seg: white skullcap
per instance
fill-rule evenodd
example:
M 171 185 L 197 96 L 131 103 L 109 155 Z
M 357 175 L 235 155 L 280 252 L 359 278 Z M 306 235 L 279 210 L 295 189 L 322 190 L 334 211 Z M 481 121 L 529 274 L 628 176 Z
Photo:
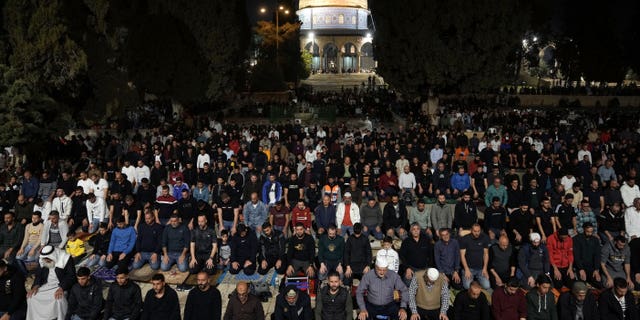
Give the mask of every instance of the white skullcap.
M 382 257 L 378 257 L 377 259 L 376 257 L 376 267 L 383 268 L 388 268 L 388 263 L 387 259 Z
M 343 197 L 352 197 L 352 196 L 350 192 L 346 192 Z
M 439 278 L 440 274 L 438 270 L 434 268 L 429 268 L 427 271 L 427 275 L 430 281 L 435 281 Z
M 530 236 L 530 241 L 533 242 L 537 242 L 541 240 L 541 237 L 539 233 L 531 233 Z

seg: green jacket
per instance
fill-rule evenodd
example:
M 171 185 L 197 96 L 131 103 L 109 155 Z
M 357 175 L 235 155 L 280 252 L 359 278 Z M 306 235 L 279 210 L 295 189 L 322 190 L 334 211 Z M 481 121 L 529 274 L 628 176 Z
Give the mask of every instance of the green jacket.
M 326 234 L 321 236 L 319 241 L 318 248 L 318 260 L 320 263 L 328 261 L 337 261 L 341 262 L 343 258 L 344 250 L 345 243 L 344 238 L 338 235 L 334 239 L 330 239 Z
M 497 188 L 492 184 L 491 184 L 487 189 L 485 193 L 485 199 L 484 197 L 485 204 L 487 207 L 491 207 L 493 197 L 498 197 L 503 205 L 507 203 L 508 199 L 507 188 L 503 185 Z

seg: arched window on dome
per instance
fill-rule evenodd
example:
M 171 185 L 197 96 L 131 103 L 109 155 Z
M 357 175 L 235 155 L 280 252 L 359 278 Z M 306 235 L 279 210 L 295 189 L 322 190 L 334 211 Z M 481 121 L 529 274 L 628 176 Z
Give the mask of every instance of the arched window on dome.
M 344 24 L 345 22 L 345 16 L 342 14 L 341 13 L 338 17 L 338 23 L 340 24 Z
M 357 23 L 357 18 L 355 15 L 351 17 L 351 24 L 356 25 Z
M 327 24 L 331 24 L 331 20 L 332 20 L 330 15 L 326 15 L 325 18 L 325 23 Z

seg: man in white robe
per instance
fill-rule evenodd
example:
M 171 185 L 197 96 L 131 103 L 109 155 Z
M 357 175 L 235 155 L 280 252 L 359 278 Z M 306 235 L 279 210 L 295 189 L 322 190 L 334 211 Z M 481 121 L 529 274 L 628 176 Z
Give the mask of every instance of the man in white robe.
M 76 281 L 74 262 L 71 256 L 63 250 L 46 244 L 40 251 L 40 266 L 36 272 L 36 276 L 32 288 L 27 294 L 27 320 L 34 320 L 51 319 L 64 320 L 68 309 L 67 296 L 68 292 Z

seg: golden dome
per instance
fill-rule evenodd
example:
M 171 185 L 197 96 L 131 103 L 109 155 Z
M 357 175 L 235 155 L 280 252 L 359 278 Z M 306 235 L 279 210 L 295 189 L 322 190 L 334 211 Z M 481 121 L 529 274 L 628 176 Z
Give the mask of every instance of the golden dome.
M 310 7 L 355 7 L 359 8 L 368 9 L 368 0 L 299 0 L 299 9 Z

